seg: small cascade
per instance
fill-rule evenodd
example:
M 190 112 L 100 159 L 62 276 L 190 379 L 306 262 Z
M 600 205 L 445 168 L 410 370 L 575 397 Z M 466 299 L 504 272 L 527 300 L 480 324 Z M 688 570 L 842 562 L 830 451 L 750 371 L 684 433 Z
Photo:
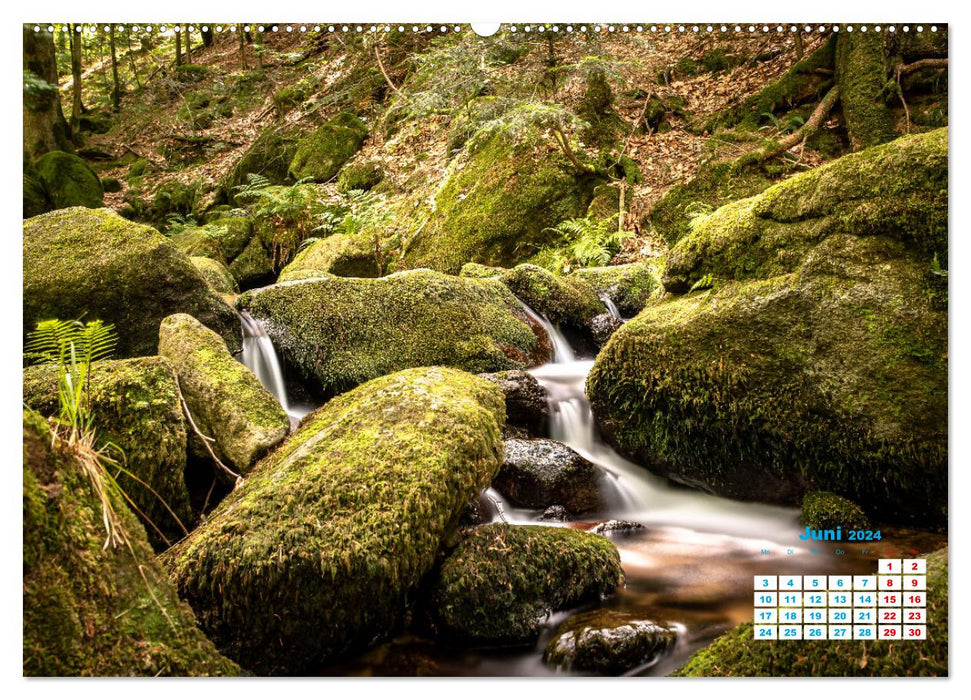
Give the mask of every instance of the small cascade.
M 616 305 L 612 299 L 608 295 L 604 294 L 600 298 L 611 315 L 612 316 L 618 319 L 623 320 L 623 318 L 620 313 Z
M 543 316 L 532 309 L 520 300 L 525 311 L 530 318 L 542 326 L 549 336 L 554 352 L 553 363 L 566 363 L 575 361 L 575 354 L 566 339 L 556 326 Z
M 291 414 L 281 366 L 271 340 L 262 325 L 248 313 L 241 312 L 243 332 L 243 338 L 242 363 L 254 373 L 264 387 L 278 400 L 285 412 Z

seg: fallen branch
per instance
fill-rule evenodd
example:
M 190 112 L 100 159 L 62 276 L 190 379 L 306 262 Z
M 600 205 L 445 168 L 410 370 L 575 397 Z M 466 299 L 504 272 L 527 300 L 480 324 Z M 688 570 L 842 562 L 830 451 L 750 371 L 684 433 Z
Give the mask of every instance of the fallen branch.
M 948 69 L 948 58 L 928 58 L 916 61 L 910 64 L 901 64 L 896 67 L 896 76 L 899 83 L 900 78 L 923 69 Z
M 400 90 L 393 83 L 385 69 L 381 60 L 378 46 L 377 43 L 374 47 L 374 52 L 380 71 L 388 85 L 396 94 L 401 94 Z
M 181 391 L 178 379 L 176 376 L 176 383 L 179 394 L 180 401 L 187 419 L 193 430 L 200 439 L 217 466 L 225 473 L 229 476 L 234 479 L 234 488 L 240 486 L 244 480 L 242 476 L 230 469 L 217 457 L 210 444 L 214 439 L 203 434 L 194 421 L 188 406 Z

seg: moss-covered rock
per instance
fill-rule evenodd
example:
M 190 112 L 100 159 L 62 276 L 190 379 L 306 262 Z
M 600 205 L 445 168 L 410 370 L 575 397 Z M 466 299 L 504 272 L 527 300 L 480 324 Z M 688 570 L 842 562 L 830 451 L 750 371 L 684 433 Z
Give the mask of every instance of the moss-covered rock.
M 590 284 L 598 296 L 607 297 L 613 302 L 622 316 L 628 318 L 635 316 L 652 300 L 660 297 L 663 293 L 657 273 L 651 264 L 643 262 L 622 265 L 585 268 L 579 268 L 570 273 L 570 277 L 576 277 Z
M 223 216 L 203 226 L 190 226 L 170 236 L 171 243 L 182 252 L 191 257 L 207 257 L 228 265 L 243 252 L 254 235 L 252 222 L 249 218 Z
M 577 173 L 562 154 L 551 147 L 528 142 L 517 144 L 500 133 L 473 148 L 466 160 L 456 159 L 435 199 L 435 211 L 420 233 L 408 245 L 402 264 L 410 267 L 429 267 L 455 275 L 469 261 L 490 265 L 512 266 L 534 254 L 536 249 L 551 242 L 555 235 L 548 230 L 565 220 L 583 216 L 591 200 L 594 187 L 601 181 L 589 173 Z
M 257 467 L 244 484 L 227 497 L 204 524 L 165 556 L 181 593 L 198 613 L 203 628 L 224 652 L 258 673 L 297 673 L 310 671 L 329 658 L 368 646 L 393 632 L 423 577 L 431 570 L 444 539 L 452 533 L 465 506 L 491 479 L 501 460 L 500 427 L 504 419 L 502 394 L 489 382 L 456 370 L 436 367 L 408 370 L 377 379 L 336 398 L 306 418 L 296 433 Z
M 366 162 L 353 164 L 341 170 L 337 183 L 338 192 L 347 193 L 356 190 L 366 191 L 370 190 L 380 183 L 385 178 L 384 169 L 378 161 L 368 161 Z
M 272 257 L 260 237 L 254 236 L 239 255 L 229 264 L 229 270 L 233 277 L 241 288 L 251 287 L 271 280 L 274 272 Z
M 81 206 L 91 208 L 103 207 L 103 190 L 99 178 L 83 159 L 76 155 L 58 151 L 51 151 L 40 157 L 34 164 L 36 175 L 54 209 Z
M 498 385 L 505 398 L 506 414 L 508 424 L 527 429 L 534 437 L 543 434 L 547 424 L 549 413 L 548 393 L 530 373 L 520 370 L 508 370 L 494 373 L 483 373 L 478 375 Z
M 38 179 L 25 173 L 23 176 L 23 218 L 28 218 L 45 213 L 54 208 L 43 186 Z
M 254 374 L 230 355 L 222 338 L 188 314 L 175 314 L 164 319 L 160 325 L 159 353 L 170 361 L 178 377 L 183 395 L 196 424 L 205 435 L 214 438 L 216 452 L 227 458 L 240 474 L 246 474 L 258 460 L 284 439 L 289 431 L 289 418 L 275 398 L 262 386 Z
M 108 497 L 131 546 L 105 546 L 106 533 L 102 518 L 104 505 L 92 484 L 92 476 L 74 454 L 80 451 L 53 437 L 45 420 L 32 411 L 24 411 L 23 426 L 23 673 L 27 676 L 154 676 L 239 675 L 239 667 L 220 655 L 197 627 L 191 609 L 181 601 L 154 556 L 142 529 L 119 494 Z
M 677 633 L 667 626 L 648 619 L 632 617 L 630 612 L 610 610 L 594 610 L 571 617 L 558 627 L 555 635 L 546 646 L 543 659 L 546 664 L 562 670 L 583 671 L 604 674 L 620 674 L 651 662 L 670 648 L 677 640 Z
M 373 278 L 380 276 L 380 270 L 375 258 L 373 249 L 364 237 L 350 234 L 334 234 L 312 244 L 297 254 L 293 261 L 280 272 L 277 282 L 283 282 L 330 275 L 345 277 Z
M 226 266 L 217 260 L 206 257 L 190 257 L 190 261 L 203 276 L 210 289 L 219 295 L 226 296 L 234 294 L 237 288 L 236 283 Z
M 491 266 L 487 266 L 477 263 L 467 263 L 461 267 L 459 275 L 461 277 L 481 279 L 492 278 L 497 278 L 505 272 L 507 268 Z
M 235 201 L 236 187 L 247 183 L 247 175 L 256 174 L 266 178 L 271 184 L 280 185 L 287 183 L 290 179 L 288 170 L 295 153 L 300 136 L 299 132 L 287 127 L 272 127 L 263 131 L 244 153 L 238 163 L 222 182 L 221 188 L 229 202 Z
M 23 322 L 24 334 L 34 329 L 38 321 L 54 318 L 67 319 L 98 319 L 115 324 L 119 337 L 118 351 L 121 356 L 154 355 L 157 348 L 159 322 L 164 317 L 177 312 L 190 313 L 224 337 L 232 352 L 241 349 L 241 328 L 236 312 L 211 291 L 203 277 L 186 256 L 174 248 L 166 238 L 150 227 L 130 222 L 107 209 L 94 210 L 77 207 L 52 212 L 24 221 L 23 238 Z
M 821 491 L 807 493 L 803 500 L 801 512 L 801 520 L 802 524 L 814 529 L 832 529 L 840 527 L 845 531 L 856 529 L 865 529 L 870 527 L 869 520 L 861 508 L 851 501 L 829 492 Z
M 175 180 L 170 180 L 160 186 L 155 192 L 147 213 L 148 219 L 155 226 L 161 228 L 167 227 L 170 218 L 174 216 L 188 218 L 193 215 L 195 207 L 200 195 L 200 184 L 196 182 L 185 183 Z
M 537 639 L 543 622 L 551 612 L 568 608 L 608 595 L 620 584 L 623 574 L 617 549 L 605 538 L 572 529 L 544 526 L 520 526 L 493 524 L 466 531 L 457 546 L 445 559 L 430 586 L 426 608 L 426 622 L 437 636 L 468 643 L 527 643 Z
M 723 635 L 690 659 L 675 675 L 681 676 L 720 677 L 786 676 L 793 677 L 849 677 L 948 676 L 948 564 L 946 547 L 927 556 L 927 638 L 922 641 L 902 640 L 852 641 L 766 641 L 754 639 L 752 623 L 746 623 Z
M 361 148 L 368 132 L 365 123 L 352 114 L 344 112 L 299 141 L 289 168 L 289 175 L 296 180 L 310 179 L 319 182 L 328 181 L 336 175 L 343 164 L 347 161 Z
M 280 284 L 243 294 L 236 303 L 262 321 L 275 346 L 288 363 L 326 392 L 339 392 L 376 377 L 409 367 L 443 365 L 479 372 L 521 368 L 549 359 L 533 355 L 540 344 L 519 303 L 499 281 L 475 280 L 448 276 L 428 270 L 415 270 L 376 279 L 329 277 Z
M 738 498 L 798 504 L 806 492 L 824 489 L 852 499 L 880 520 L 916 522 L 931 527 L 947 522 L 947 284 L 933 262 L 946 244 L 947 197 L 946 130 L 905 138 L 852 155 L 775 186 L 759 196 L 720 208 L 681 242 L 669 254 L 664 283 L 670 291 L 715 287 L 651 305 L 616 332 L 597 359 L 586 386 L 603 433 L 621 450 L 656 471 L 697 487 Z
M 193 517 L 183 473 L 186 463 L 187 439 L 178 390 L 172 368 L 167 361 L 158 356 L 97 363 L 90 374 L 88 394 L 99 445 L 114 444 L 124 452 L 124 467 L 134 478 L 122 473 L 117 480 L 140 511 L 151 542 L 157 549 L 180 539 L 192 525 Z M 53 363 L 25 368 L 23 380 L 24 403 L 46 416 L 56 416 L 59 411 L 57 367 Z
M 586 329 L 589 321 L 595 316 L 605 311 L 604 305 L 597 295 L 592 286 L 581 278 L 558 276 L 543 268 L 529 264 L 522 264 L 503 273 L 499 278 L 517 297 L 533 309 L 543 315 L 554 324 L 563 324 L 579 329 Z

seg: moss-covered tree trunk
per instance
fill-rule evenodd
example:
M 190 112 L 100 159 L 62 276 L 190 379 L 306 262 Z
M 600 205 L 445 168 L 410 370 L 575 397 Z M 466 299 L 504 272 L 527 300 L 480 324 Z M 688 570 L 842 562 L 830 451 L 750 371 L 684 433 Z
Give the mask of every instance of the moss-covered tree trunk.
M 56 57 L 53 36 L 47 30 L 35 32 L 31 25 L 23 25 L 23 57 L 24 78 L 23 138 L 24 160 L 33 160 L 47 152 L 54 150 L 74 151 L 70 139 L 70 129 L 63 115 L 57 86 Z
M 836 47 L 836 76 L 840 91 L 844 124 L 852 147 L 857 150 L 889 141 L 896 137 L 892 113 L 882 97 L 887 78 L 884 36 L 875 33 L 847 32 L 839 35 Z

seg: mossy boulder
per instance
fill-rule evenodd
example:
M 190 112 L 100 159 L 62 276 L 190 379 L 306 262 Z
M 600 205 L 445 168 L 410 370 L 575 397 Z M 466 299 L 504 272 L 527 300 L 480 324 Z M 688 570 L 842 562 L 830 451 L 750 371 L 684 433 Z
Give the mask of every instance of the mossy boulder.
M 374 380 L 334 399 L 306 418 L 291 438 L 256 467 L 245 483 L 228 496 L 203 525 L 165 556 L 181 595 L 195 608 L 203 628 L 226 654 L 259 674 L 309 672 L 334 656 L 365 648 L 393 632 L 469 501 L 488 483 L 500 465 L 502 446 L 499 428 L 504 421 L 503 396 L 491 383 L 457 370 L 433 367 L 408 370 Z
M 654 266 L 644 261 L 622 265 L 575 269 L 569 276 L 578 278 L 590 284 L 599 297 L 609 297 L 621 315 L 626 318 L 634 317 L 651 301 L 660 297 L 664 292 Z
M 125 360 L 103 361 L 96 364 L 89 375 L 88 395 L 90 399 L 93 421 L 99 445 L 115 444 L 124 453 L 123 461 L 117 451 L 109 451 L 109 455 L 123 462 L 124 467 L 134 478 L 122 473 L 117 481 L 140 511 L 151 542 L 160 549 L 184 536 L 194 522 L 183 472 L 186 464 L 187 436 L 175 377 L 171 365 L 159 356 Z M 58 370 L 53 363 L 26 367 L 23 378 L 23 398 L 28 406 L 46 416 L 55 416 L 59 413 Z
M 337 185 L 338 191 L 345 194 L 354 190 L 369 191 L 381 182 L 385 178 L 384 170 L 380 163 L 375 161 L 368 161 L 352 164 L 342 169 L 338 178 Z
M 244 293 L 236 304 L 262 321 L 278 352 L 306 379 L 327 393 L 343 391 L 365 381 L 408 367 L 443 365 L 479 372 L 518 369 L 544 362 L 549 356 L 538 357 L 533 353 L 542 348 L 518 301 L 497 281 L 456 278 L 428 270 L 414 270 L 376 279 L 329 277 L 280 284 Z
M 470 149 L 467 157 L 453 160 L 444 183 L 435 198 L 435 211 L 422 230 L 408 246 L 402 263 L 408 267 L 428 267 L 456 275 L 467 261 L 509 267 L 532 256 L 537 249 L 552 242 L 555 235 L 550 229 L 565 220 L 584 216 L 593 195 L 593 188 L 602 181 L 590 172 L 579 173 L 560 152 L 548 145 L 528 142 L 517 143 L 500 133 Z
M 518 644 L 532 642 L 539 636 L 542 624 L 551 612 L 598 600 L 614 591 L 623 578 L 619 554 L 615 546 L 605 538 L 572 529 L 547 526 L 517 526 L 505 524 L 492 524 L 465 531 L 459 543 L 444 560 L 430 585 L 426 607 L 426 623 L 438 637 L 466 643 L 491 644 L 495 643 Z
M 333 178 L 344 164 L 360 149 L 368 133 L 367 126 L 358 117 L 346 112 L 339 115 L 299 141 L 289 168 L 289 174 L 295 180 L 309 179 L 319 182 L 325 182 Z
M 652 470 L 688 484 L 736 498 L 799 504 L 805 492 L 824 490 L 848 497 L 880 520 L 938 527 L 947 521 L 947 281 L 935 268 L 935 257 L 945 249 L 947 213 L 947 136 L 943 130 L 910 137 L 854 154 L 772 187 L 762 195 L 720 208 L 669 253 L 664 283 L 670 292 L 711 287 L 651 305 L 617 331 L 597 359 L 586 386 L 599 424 L 608 441 Z
M 258 236 L 253 236 L 239 255 L 229 264 L 229 271 L 242 289 L 270 281 L 273 276 L 274 269 L 272 256 L 263 242 Z
M 647 619 L 632 617 L 630 612 L 612 610 L 594 610 L 571 617 L 558 627 L 554 636 L 546 646 L 543 657 L 544 663 L 555 668 L 570 671 L 615 675 L 646 665 L 671 648 L 677 639 L 677 632 L 666 625 Z
M 499 279 L 523 302 L 555 324 L 563 324 L 578 329 L 586 329 L 591 318 L 605 311 L 604 305 L 590 284 L 580 278 L 575 278 L 559 276 L 539 266 L 528 264 L 522 264 L 501 274 Z
M 248 473 L 254 464 L 285 438 L 289 431 L 289 418 L 275 398 L 263 387 L 251 371 L 232 357 L 221 337 L 188 314 L 175 314 L 164 319 L 160 325 L 159 354 L 170 361 L 178 377 L 187 404 L 199 430 L 215 440 L 214 448 L 243 474 Z
M 46 421 L 33 411 L 23 411 L 23 675 L 28 676 L 166 676 L 239 675 L 239 666 L 222 656 L 197 627 L 192 611 L 180 600 L 145 539 L 145 533 L 119 494 L 107 496 L 130 545 L 105 545 L 106 533 L 102 515 L 105 504 L 93 486 L 92 475 L 76 456 L 82 450 L 53 437 Z
M 809 493 L 804 497 L 801 510 L 801 523 L 813 529 L 832 529 L 840 527 L 845 531 L 856 529 L 865 529 L 870 527 L 870 522 L 866 515 L 860 507 L 851 501 L 829 492 L 821 491 L 815 491 Z
M 54 208 L 48 195 L 40 181 L 34 177 L 25 173 L 23 176 L 23 195 L 22 199 L 23 207 L 23 218 L 28 218 L 45 213 Z
M 98 177 L 86 162 L 78 156 L 60 151 L 50 151 L 38 159 L 34 164 L 36 175 L 54 209 L 81 206 L 91 208 L 103 207 L 103 192 L 101 183 Z
M 506 271 L 506 268 L 492 266 L 488 266 L 477 263 L 467 263 L 461 267 L 459 275 L 461 277 L 481 279 L 492 278 L 497 278 Z
M 745 623 L 718 638 L 709 646 L 697 653 L 674 675 L 700 677 L 781 677 L 853 677 L 948 676 L 948 553 L 946 548 L 927 555 L 927 639 L 920 641 L 907 640 L 847 641 L 766 641 L 754 639 L 752 623 Z
M 263 131 L 244 153 L 234 168 L 221 183 L 221 188 L 229 202 L 235 201 L 236 187 L 248 183 L 247 175 L 254 174 L 264 177 L 273 185 L 282 185 L 290 181 L 288 170 L 297 148 L 301 133 L 286 127 L 272 127 Z
M 190 257 L 190 261 L 203 276 L 212 291 L 223 296 L 228 296 L 234 294 L 236 290 L 236 283 L 226 266 L 217 260 L 206 257 Z
M 190 226 L 170 236 L 170 240 L 181 251 L 190 256 L 208 257 L 228 265 L 244 251 L 254 234 L 252 220 L 246 217 L 222 216 L 202 226 Z
M 364 237 L 350 234 L 334 234 L 312 244 L 297 254 L 291 263 L 280 272 L 277 282 L 283 282 L 329 275 L 345 277 L 355 277 L 372 278 L 380 276 L 380 269 L 375 259 L 373 248 Z
M 177 312 L 190 313 L 224 337 L 232 352 L 241 349 L 241 328 L 237 314 L 209 288 L 204 278 L 185 255 L 172 246 L 166 238 L 150 227 L 131 222 L 107 209 L 89 209 L 77 207 L 52 212 L 23 221 L 23 322 L 24 336 L 35 328 L 37 322 L 46 319 L 97 319 L 114 324 L 119 335 L 118 354 L 124 357 L 156 354 L 159 324 L 164 317 Z
M 174 216 L 185 218 L 192 216 L 200 196 L 200 182 L 190 182 L 186 183 L 175 180 L 171 180 L 158 187 L 155 192 L 147 212 L 148 220 L 157 227 L 164 228 L 168 226 L 170 218 Z
M 600 488 L 603 475 L 595 465 L 561 442 L 546 438 L 529 439 L 510 439 L 505 441 L 503 464 L 493 483 L 494 488 L 515 506 L 537 509 L 543 509 L 555 505 L 561 505 L 575 515 L 597 509 L 601 504 Z

